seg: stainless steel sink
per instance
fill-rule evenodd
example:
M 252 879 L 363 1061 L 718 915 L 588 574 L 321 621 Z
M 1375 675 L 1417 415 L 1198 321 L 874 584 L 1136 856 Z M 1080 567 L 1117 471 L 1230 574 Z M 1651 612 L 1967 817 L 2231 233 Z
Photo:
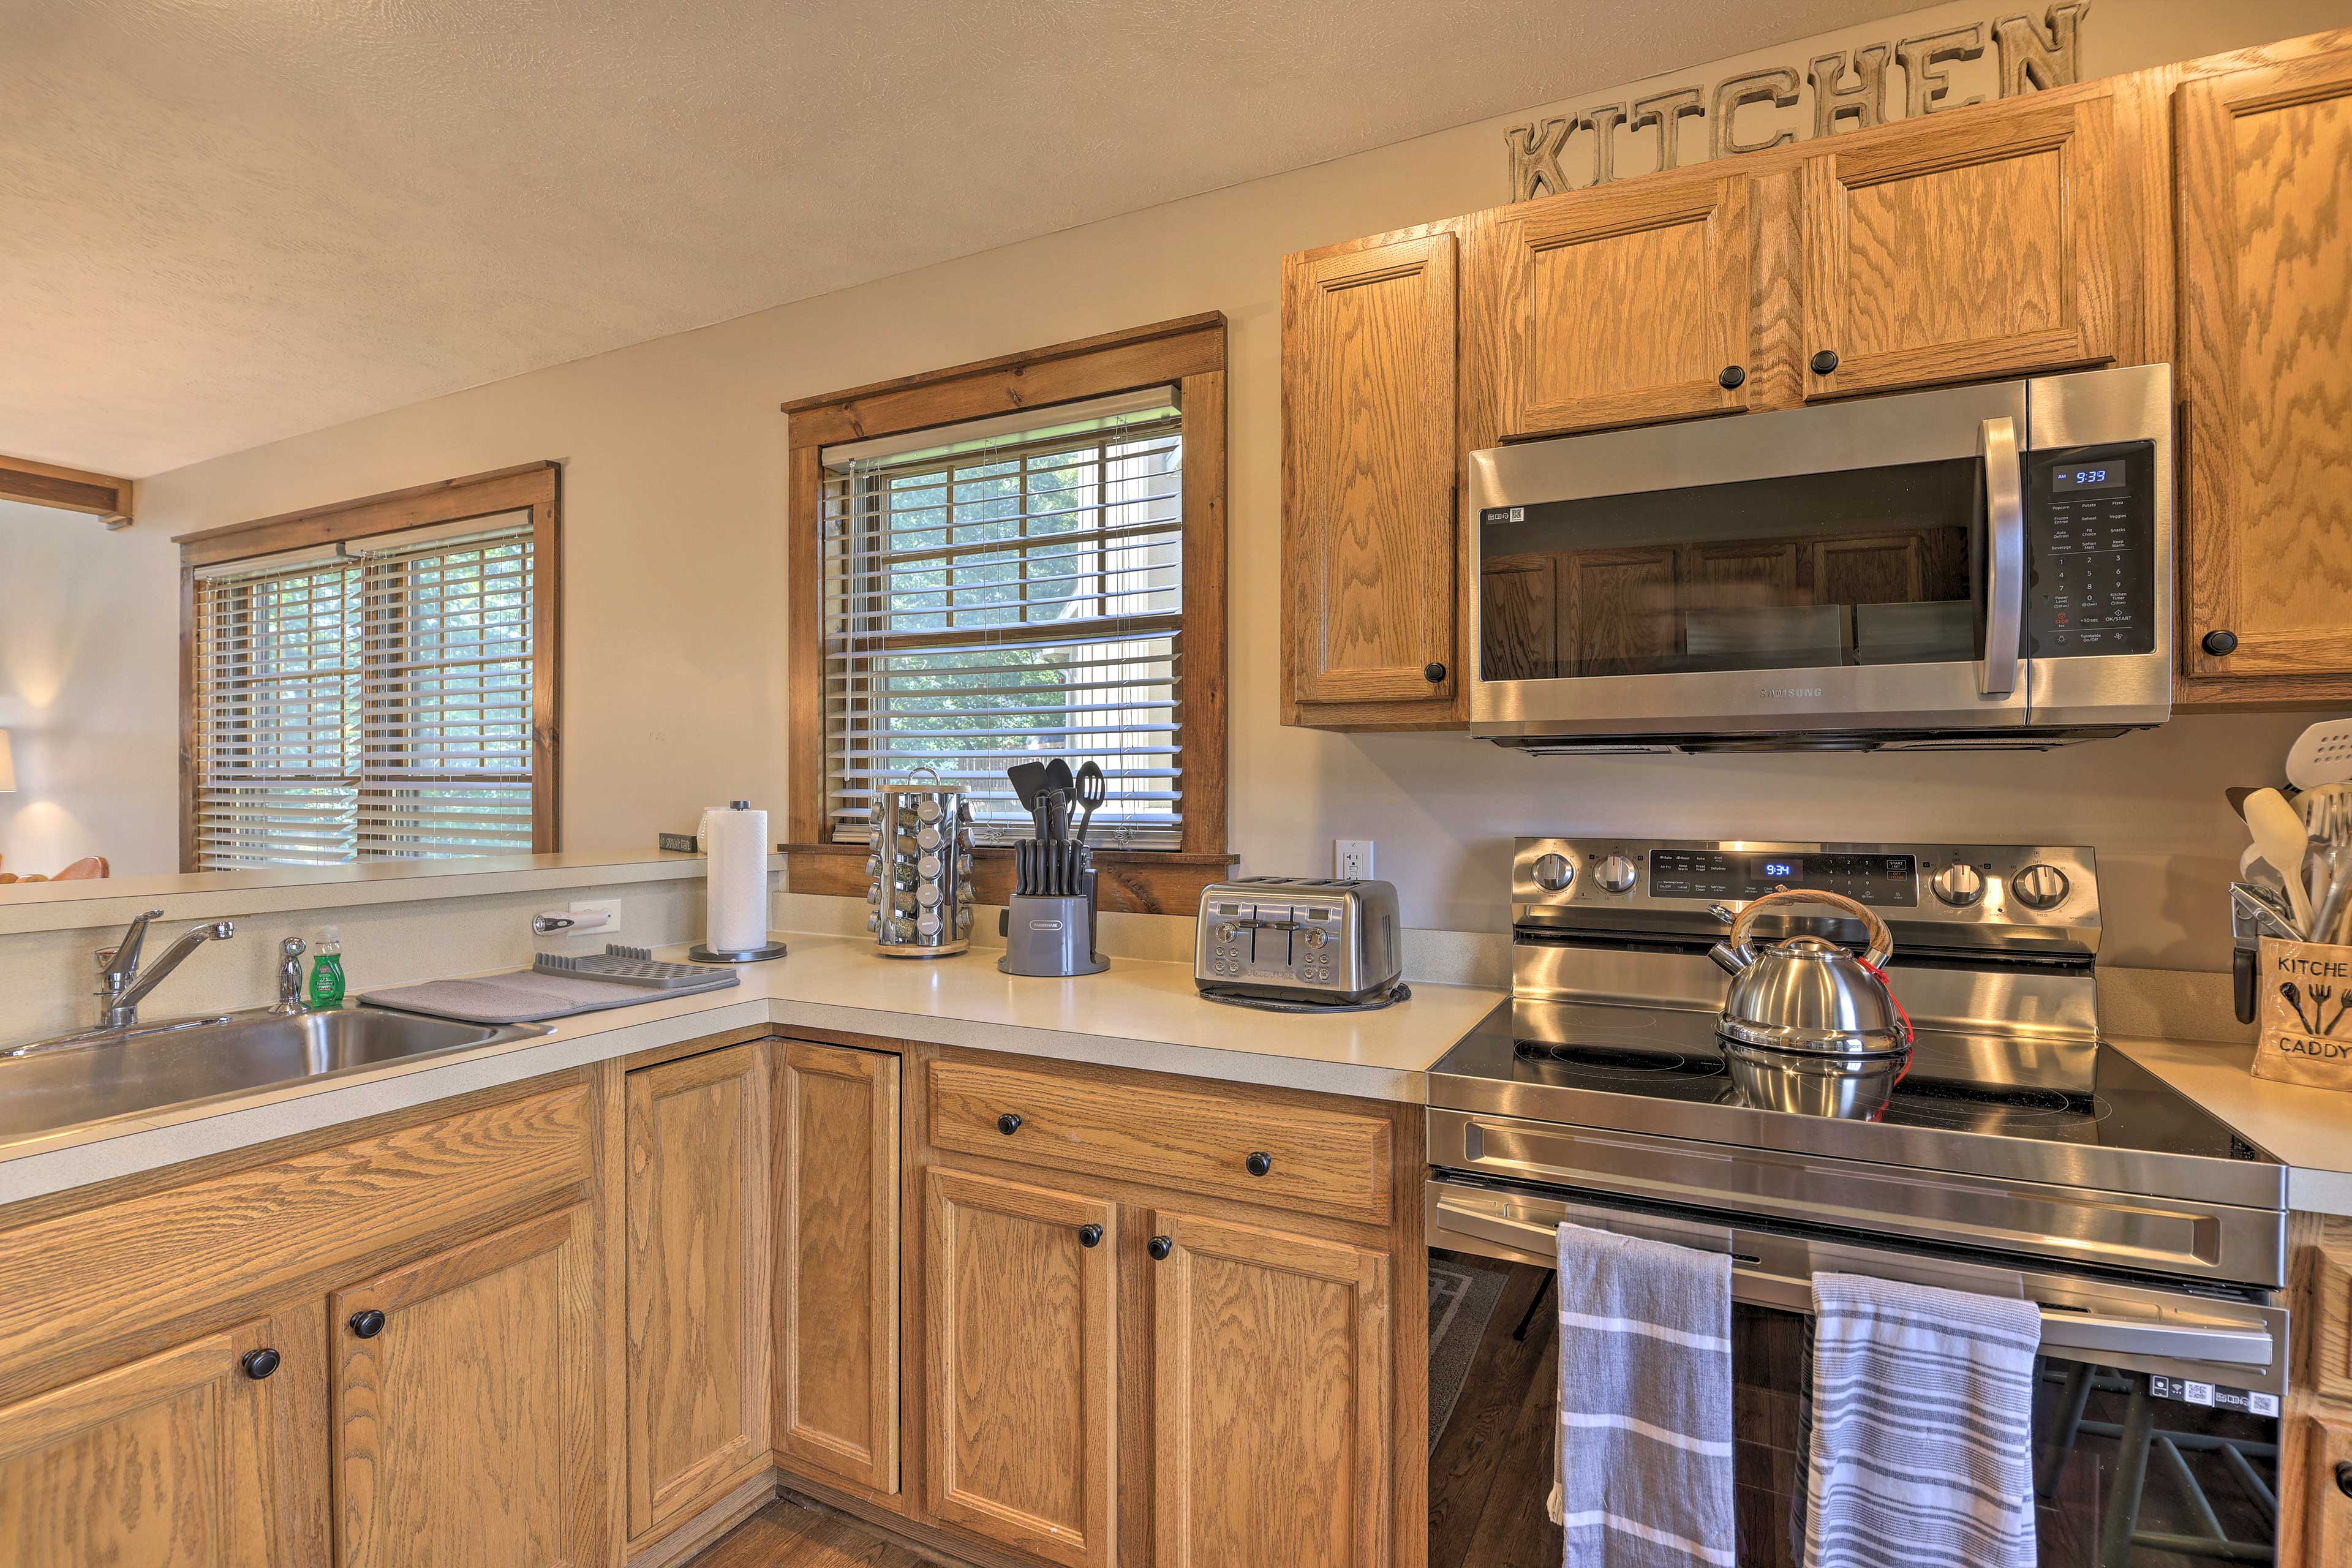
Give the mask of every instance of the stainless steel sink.
M 360 1006 L 330 1012 L 281 1016 L 257 1010 L 182 1026 L 146 1027 L 0 1062 L 0 1144 L 64 1129 L 221 1099 L 278 1084 L 340 1077 L 376 1067 L 546 1035 L 547 1026 L 467 1024 Z

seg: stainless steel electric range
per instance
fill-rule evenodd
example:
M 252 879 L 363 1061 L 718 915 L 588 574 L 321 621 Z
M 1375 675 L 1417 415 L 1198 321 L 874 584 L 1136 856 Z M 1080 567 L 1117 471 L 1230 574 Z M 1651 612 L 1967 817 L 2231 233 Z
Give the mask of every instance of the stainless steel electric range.
M 1738 1458 L 1743 1565 L 1796 1562 L 1802 1531 L 1804 1369 L 1812 1273 L 1861 1273 L 2032 1300 L 2042 1309 L 2044 1381 L 2038 1422 L 2044 1563 L 2151 1563 L 2169 1553 L 2247 1560 L 2274 1540 L 2278 1409 L 2286 1383 L 2285 1168 L 2098 1037 L 2096 972 L 2102 921 L 2092 851 L 2059 847 L 1522 838 L 1514 856 L 1514 998 L 1431 1069 L 1429 1245 L 1548 1269 L 1562 1220 L 1730 1253 L 1735 1258 L 1735 1372 L 1745 1405 Z M 1738 906 L 1779 887 L 1842 892 L 1877 911 L 1896 939 L 1886 977 L 1917 1029 L 1909 1066 L 1890 1094 L 1845 1116 L 1800 1114 L 1731 1078 L 1714 1032 L 1725 979 L 1704 955 Z M 1846 915 L 1796 908 L 1760 925 L 1763 939 L 1808 932 L 1860 946 L 1862 928 Z

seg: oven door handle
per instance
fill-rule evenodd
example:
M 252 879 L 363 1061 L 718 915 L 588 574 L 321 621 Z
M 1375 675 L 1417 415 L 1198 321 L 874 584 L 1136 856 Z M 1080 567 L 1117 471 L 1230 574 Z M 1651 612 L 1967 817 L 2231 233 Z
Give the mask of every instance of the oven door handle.
M 2267 1368 L 2274 1364 L 2279 1350 L 2268 1328 L 2157 1321 L 2043 1307 L 2040 1308 L 2042 1346 L 2049 1351 L 2084 1352 Z M 1546 1205 L 1569 1222 L 1718 1253 L 1732 1253 L 1731 1229 L 1650 1215 L 1632 1215 L 1550 1201 Z M 1442 1194 L 1437 1203 L 1437 1246 L 1444 1231 L 1481 1238 L 1546 1256 L 1557 1251 L 1557 1226 L 1509 1218 Z M 1733 1299 L 1742 1303 L 1807 1313 L 1811 1310 L 1811 1281 L 1744 1267 L 1734 1267 Z
M 1979 690 L 1986 697 L 2010 697 L 2017 689 L 2027 570 L 2024 509 L 2016 425 L 2012 418 L 2005 415 L 1980 422 L 1979 454 L 1984 467 L 1988 533 L 1987 606 L 1984 657 L 1980 666 Z

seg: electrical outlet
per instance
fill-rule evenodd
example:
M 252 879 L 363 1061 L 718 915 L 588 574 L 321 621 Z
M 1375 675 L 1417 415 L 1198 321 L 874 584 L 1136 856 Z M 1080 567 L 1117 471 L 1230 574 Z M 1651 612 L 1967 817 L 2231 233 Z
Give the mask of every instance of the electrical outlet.
M 1340 879 L 1371 879 L 1374 875 L 1374 858 L 1375 842 L 1371 840 L 1335 840 L 1334 877 Z
M 619 900 L 609 900 L 572 901 L 568 904 L 568 911 L 577 914 L 602 912 L 609 916 L 609 923 L 593 931 L 583 932 L 576 931 L 564 934 L 591 936 L 600 943 L 619 931 L 623 924 L 623 903 Z

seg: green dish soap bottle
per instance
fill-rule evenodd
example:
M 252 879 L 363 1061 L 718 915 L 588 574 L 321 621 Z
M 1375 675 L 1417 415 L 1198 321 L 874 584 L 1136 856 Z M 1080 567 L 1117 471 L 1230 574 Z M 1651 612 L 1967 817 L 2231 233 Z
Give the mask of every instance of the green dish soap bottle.
M 327 926 L 320 931 L 309 984 L 308 1007 L 313 1011 L 335 1010 L 343 1005 L 345 984 L 338 927 Z

